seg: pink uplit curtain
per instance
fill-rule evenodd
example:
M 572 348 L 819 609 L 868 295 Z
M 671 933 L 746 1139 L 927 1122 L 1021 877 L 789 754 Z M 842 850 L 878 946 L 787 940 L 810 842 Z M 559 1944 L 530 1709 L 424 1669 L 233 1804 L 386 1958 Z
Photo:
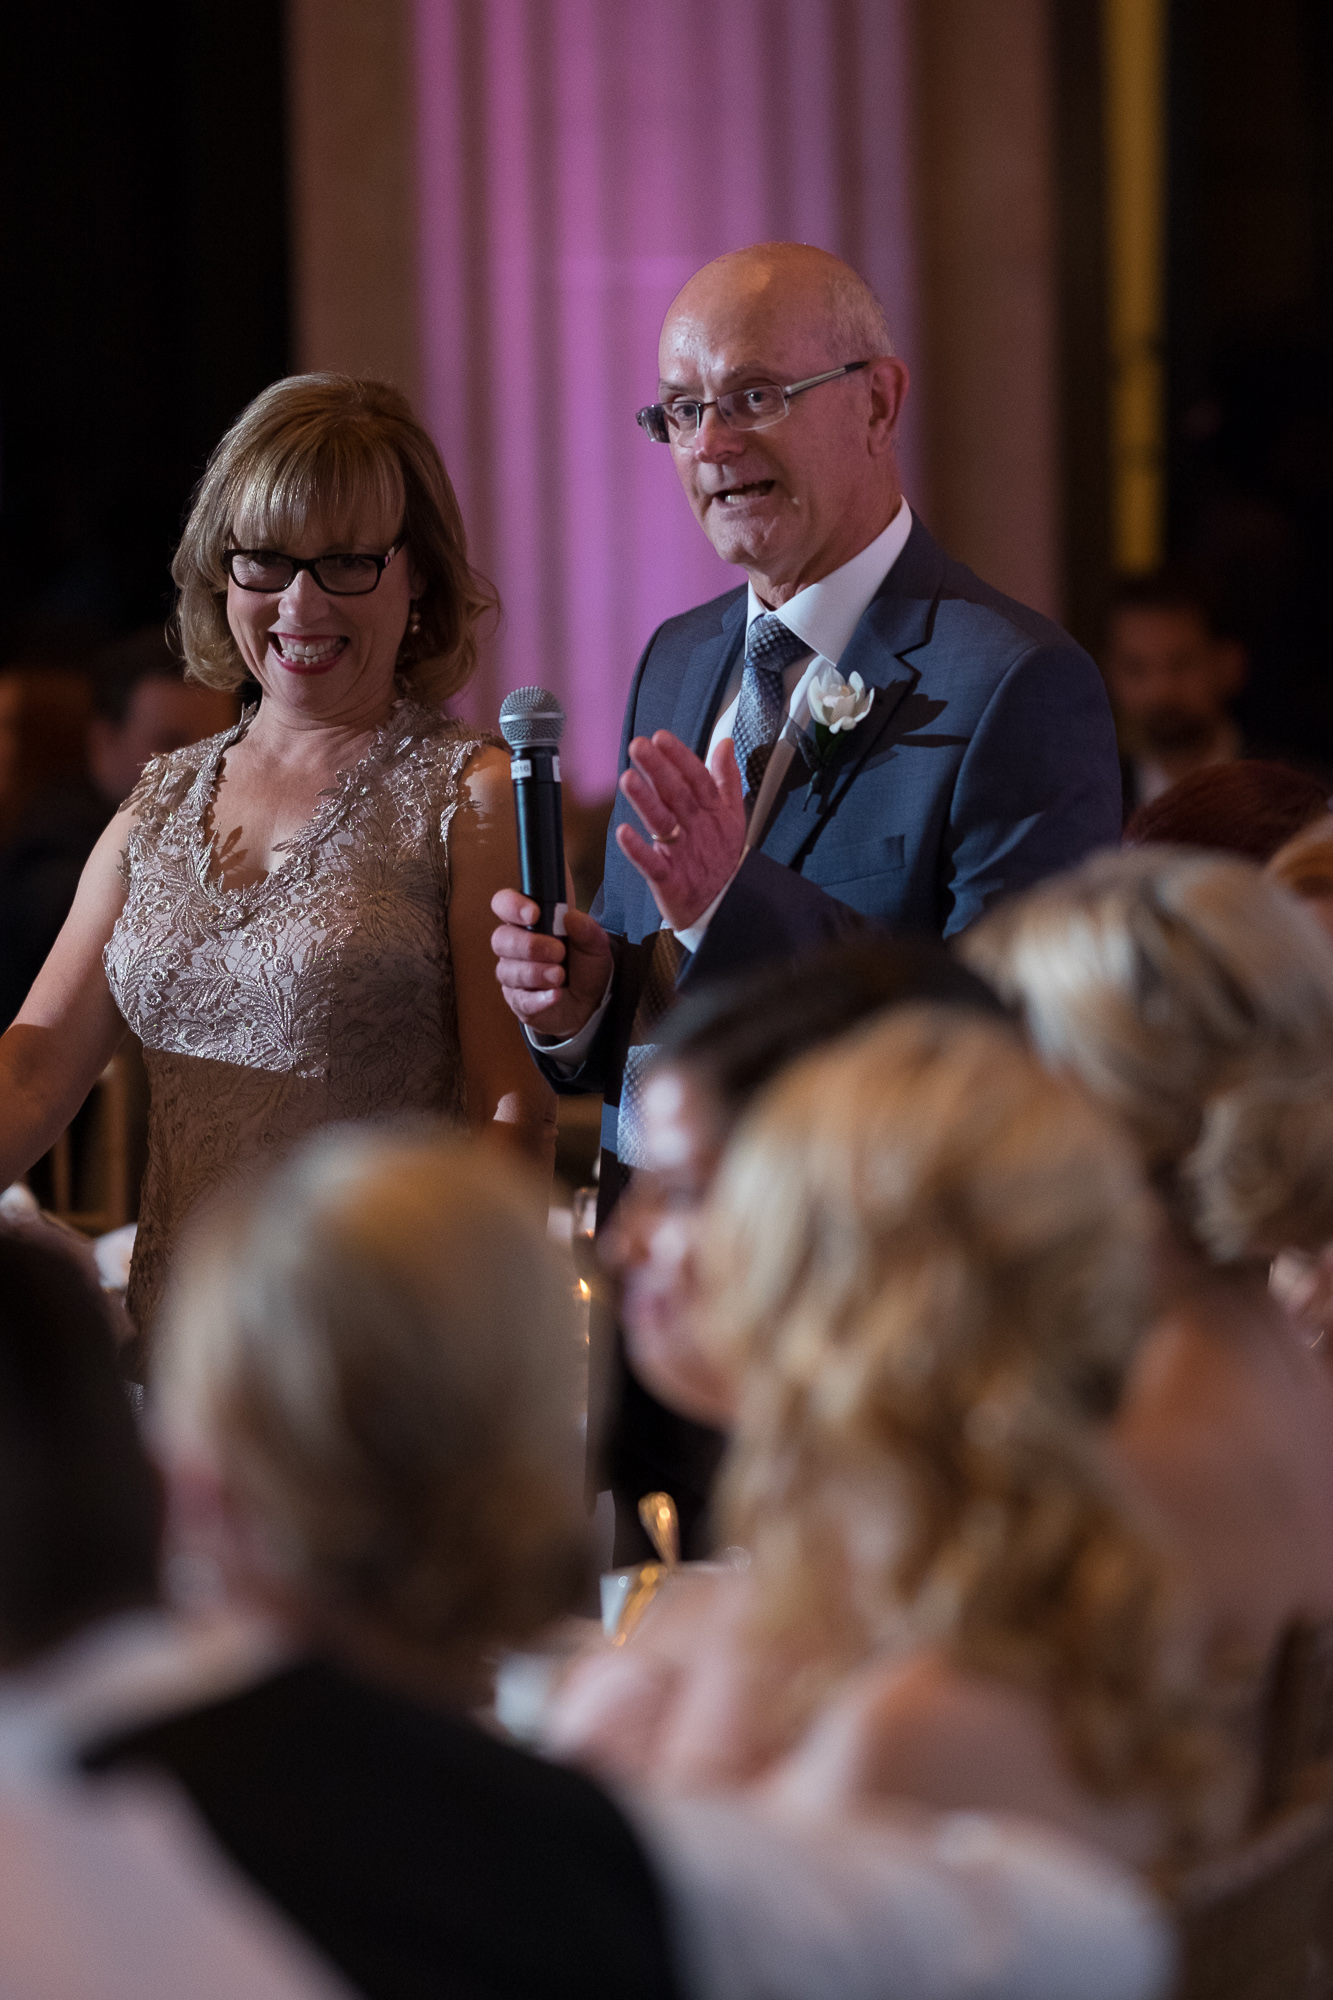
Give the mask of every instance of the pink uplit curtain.
M 506 616 L 466 708 L 490 720 L 506 690 L 533 681 L 557 691 L 570 714 L 565 772 L 584 798 L 611 789 L 623 706 L 636 658 L 658 622 L 742 580 L 716 558 L 689 511 L 666 449 L 648 443 L 632 413 L 656 393 L 656 341 L 665 308 L 688 275 L 714 254 L 758 240 L 795 237 L 841 253 L 863 271 L 887 304 L 899 351 L 912 358 L 914 323 L 906 0 L 415 0 L 425 413 L 460 492 L 476 559 L 499 587 Z M 910 423 L 902 448 L 909 492 L 915 455 Z

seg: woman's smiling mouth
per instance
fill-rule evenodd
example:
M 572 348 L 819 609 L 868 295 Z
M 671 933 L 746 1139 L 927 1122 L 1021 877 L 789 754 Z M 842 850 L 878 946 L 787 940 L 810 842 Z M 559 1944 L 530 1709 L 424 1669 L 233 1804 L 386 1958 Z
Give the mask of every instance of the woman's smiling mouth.
M 303 674 L 317 674 L 328 670 L 342 654 L 348 643 L 346 636 L 308 638 L 271 632 L 269 636 L 270 648 L 282 666 L 288 671 Z

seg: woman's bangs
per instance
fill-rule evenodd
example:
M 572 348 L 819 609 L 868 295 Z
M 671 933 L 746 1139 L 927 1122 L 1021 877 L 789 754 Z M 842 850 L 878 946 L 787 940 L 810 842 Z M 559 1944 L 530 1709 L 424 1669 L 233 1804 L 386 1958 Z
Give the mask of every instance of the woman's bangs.
M 359 542 L 387 549 L 401 531 L 405 501 L 403 480 L 396 456 L 372 439 L 344 430 L 299 441 L 283 440 L 280 448 L 252 463 L 233 517 L 232 533 L 238 546 L 289 549 L 317 525 L 327 546 L 350 547 Z

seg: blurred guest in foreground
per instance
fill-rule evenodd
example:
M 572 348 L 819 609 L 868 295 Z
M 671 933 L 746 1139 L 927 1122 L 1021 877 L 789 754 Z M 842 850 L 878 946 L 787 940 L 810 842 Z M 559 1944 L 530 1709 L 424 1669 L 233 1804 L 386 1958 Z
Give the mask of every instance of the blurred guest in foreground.
M 1208 767 L 1182 779 L 1131 815 L 1122 835 L 1126 846 L 1167 845 L 1232 853 L 1262 864 L 1299 831 L 1329 815 L 1329 787 L 1327 781 L 1278 763 L 1246 760 Z
M 722 1166 L 705 1256 L 713 1336 L 743 1375 L 736 1441 L 723 1476 L 723 1523 L 751 1557 L 746 1572 L 710 1576 L 653 1606 L 621 1653 L 587 1662 L 568 1687 L 552 1740 L 592 1761 L 687 1786 L 733 1785 L 774 1773 L 785 1798 L 846 1808 L 892 1798 L 1024 1811 L 1141 1863 L 1229 1830 L 1235 1807 L 1214 1765 L 1212 1739 L 1191 1698 L 1167 1567 L 1108 1460 L 1103 1438 L 1144 1324 L 1153 1215 L 1128 1145 L 1081 1094 L 1047 1075 L 1008 1030 L 950 1009 L 907 1008 L 797 1065 L 752 1112 Z
M 0 1229 L 0 1986 L 9 2000 L 173 2000 L 183 1992 L 209 2000 L 244 1992 L 255 2000 L 336 2000 L 345 1990 L 267 1905 L 229 1871 L 189 1810 L 162 1791 L 81 1787 L 71 1781 L 74 1759 L 85 1736 L 160 1703 L 163 1671 L 216 1671 L 221 1655 L 200 1636 L 192 1648 L 177 1621 L 156 1608 L 161 1493 L 136 1435 L 99 1296 L 62 1252 Z
M 569 1298 L 523 1184 L 501 1161 L 453 1140 L 346 1133 L 313 1141 L 263 1189 L 221 1218 L 185 1264 L 162 1355 L 160 1423 L 179 1532 L 198 1560 L 215 1566 L 235 1607 L 282 1641 L 264 1667 L 104 1746 L 95 1763 L 173 1773 L 234 1858 L 295 1917 L 367 1995 L 488 1997 L 694 1994 L 703 2000 L 912 2000 L 923 1991 L 977 2000 L 1062 2000 L 1091 1954 L 1093 2000 L 1127 2000 L 1159 1991 L 1166 1959 L 1153 1917 L 1125 1880 L 1070 1844 L 999 1824 L 798 1827 L 724 1803 L 614 1802 L 588 1782 L 499 1742 L 466 1719 L 494 1653 L 574 1602 L 585 1556 Z
M 998 1014 L 999 1004 L 984 986 L 931 939 L 868 941 L 829 948 L 780 973 L 762 972 L 714 986 L 681 1002 L 664 1020 L 656 1061 L 646 1080 L 642 1105 L 644 1167 L 633 1179 L 602 1242 L 602 1256 L 624 1276 L 623 1315 L 633 1369 L 666 1410 L 711 1428 L 715 1466 L 734 1415 L 735 1385 L 697 1335 L 702 1305 L 697 1263 L 710 1190 L 727 1141 L 753 1099 L 780 1070 L 816 1046 L 833 1040 L 875 1013 L 906 1002 L 940 1001 Z M 674 1490 L 686 1556 L 707 1552 L 707 1490 Z
M 1333 946 L 1308 912 L 1251 866 L 1225 857 L 1152 849 L 1102 857 L 998 911 L 968 938 L 966 958 L 1022 1009 L 1032 1040 L 1048 1064 L 1075 1077 L 1125 1125 L 1170 1217 L 1171 1233 L 1159 1259 L 1159 1318 L 1137 1366 L 1116 1425 L 1116 1450 L 1154 1501 L 1206 1621 L 1211 1673 L 1232 1702 L 1237 1729 L 1254 1749 L 1266 1679 L 1291 1624 L 1333 1620 L 1333 1377 L 1268 1289 L 1269 1262 L 1285 1248 L 1317 1253 L 1333 1238 Z
M 37 1724 L 37 1689 L 62 1685 L 68 1663 L 90 1664 L 90 1632 L 135 1634 L 156 1621 L 161 1492 L 136 1435 L 134 1417 L 114 1363 L 112 1334 L 102 1300 L 74 1258 L 33 1231 L 0 1230 L 0 1668 L 9 1676 L 40 1658 L 44 1672 L 27 1685 L 34 1699 L 23 1731 L 15 1734 L 13 1680 L 0 1711 L 0 1774 L 11 1773 L 20 1758 L 46 1759 L 48 1747 Z M 62 1657 L 57 1650 L 80 1634 L 81 1648 Z
M 533 1633 L 576 1600 L 588 1560 L 578 1482 L 574 1336 L 526 1185 L 461 1146 L 345 1133 L 300 1155 L 264 1192 L 222 1218 L 186 1263 L 166 1334 L 159 1417 L 182 1549 L 216 1573 L 237 1608 L 277 1636 L 264 1670 L 121 1738 L 94 1761 L 173 1773 L 236 1862 L 285 1908 L 371 2000 L 446 1989 L 455 1978 L 476 1995 L 671 1993 L 657 1894 L 635 1837 L 611 1802 L 583 1781 L 494 1741 L 466 1718 L 486 1688 L 486 1656 Z
M 146 1337 L 174 1245 L 189 1212 L 220 1189 L 258 1174 L 302 1133 L 326 1123 L 422 1109 L 501 1134 L 549 1159 L 554 1147 L 553 1101 L 496 986 L 490 950 L 490 898 L 518 867 L 507 759 L 489 740 L 444 717 L 439 704 L 466 683 L 475 663 L 477 623 L 494 599 L 468 562 L 463 521 L 438 452 L 396 389 L 333 374 L 274 383 L 245 410 L 211 457 L 174 563 L 181 641 L 189 676 L 227 694 L 253 676 L 263 696 L 228 733 L 153 761 L 94 849 L 67 924 L 0 1049 L 0 1185 L 23 1173 L 64 1128 L 130 1025 L 143 1043 L 152 1091 L 148 1154 L 127 1304 Z

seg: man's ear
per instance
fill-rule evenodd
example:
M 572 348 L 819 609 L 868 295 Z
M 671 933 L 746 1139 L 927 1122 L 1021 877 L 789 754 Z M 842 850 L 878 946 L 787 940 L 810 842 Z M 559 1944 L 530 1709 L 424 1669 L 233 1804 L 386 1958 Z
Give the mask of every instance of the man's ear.
M 900 418 L 910 382 L 909 370 L 898 357 L 886 356 L 875 360 L 865 372 L 870 388 L 870 446 L 872 455 L 878 456 L 892 448 L 895 431 Z

